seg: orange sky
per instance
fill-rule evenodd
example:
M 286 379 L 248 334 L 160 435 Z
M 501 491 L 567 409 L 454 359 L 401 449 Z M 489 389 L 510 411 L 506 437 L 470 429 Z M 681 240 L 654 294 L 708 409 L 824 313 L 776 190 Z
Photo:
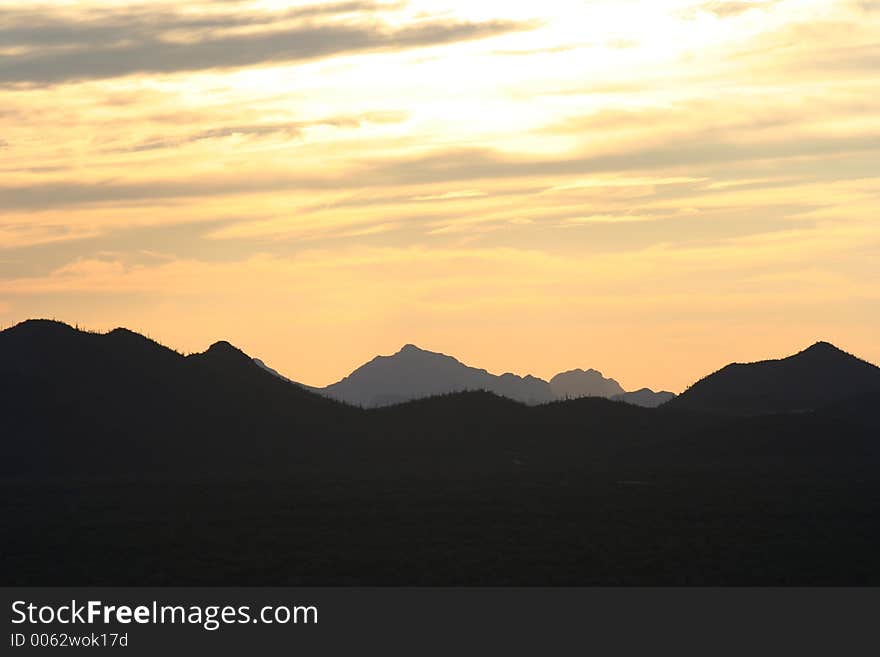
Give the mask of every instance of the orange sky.
M 333 382 L 376 353 L 390 354 L 409 341 L 487 369 L 548 377 L 563 369 L 595 367 L 630 389 L 646 386 L 676 391 L 730 361 L 782 356 L 822 339 L 880 363 L 880 96 L 876 95 L 880 42 L 880 4 L 864 0 L 668 1 L 653 2 L 546 0 L 540 3 L 440 0 L 314 3 L 266 1 L 40 2 L 0 1 L 0 322 L 4 327 L 30 317 L 51 317 L 101 330 L 125 324 L 186 352 L 226 338 L 295 380 L 317 385 Z

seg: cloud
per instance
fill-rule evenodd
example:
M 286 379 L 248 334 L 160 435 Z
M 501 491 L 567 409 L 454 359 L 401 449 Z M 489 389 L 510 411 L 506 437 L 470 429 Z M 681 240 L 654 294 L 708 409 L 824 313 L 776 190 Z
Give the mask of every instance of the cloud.
M 701 100 L 671 105 L 654 107 L 605 109 L 586 115 L 572 116 L 547 126 L 543 129 L 547 134 L 570 135 L 580 135 L 615 131 L 638 130 L 655 132 L 660 128 L 667 132 L 672 129 L 685 129 L 691 133 L 709 128 L 728 131 L 739 130 L 774 129 L 804 121 L 817 108 L 812 108 L 808 111 L 802 107 L 778 108 L 755 111 L 754 105 L 748 106 L 729 100 L 725 103 Z
M 438 194 L 431 194 L 411 197 L 411 200 L 420 202 L 454 200 L 469 198 L 476 198 L 488 196 L 488 193 L 478 190 L 460 190 L 458 191 L 451 191 Z
M 737 66 L 730 72 L 749 76 L 749 84 L 772 85 L 797 91 L 800 83 L 809 82 L 821 84 L 826 98 L 833 98 L 837 93 L 828 93 L 826 85 L 832 85 L 840 90 L 860 80 L 873 81 L 871 74 L 876 70 L 880 56 L 877 44 L 878 14 L 868 9 L 841 5 L 821 15 L 803 17 L 796 14 L 789 20 L 740 44 L 735 44 L 718 57 Z
M 735 17 L 754 9 L 761 9 L 766 8 L 778 3 L 781 0 L 714 0 L 690 8 L 686 11 L 686 15 L 691 17 L 700 12 L 706 12 L 711 13 L 720 18 L 726 18 Z
M 76 11 L 44 7 L 38 9 L 0 8 L 0 37 L 6 47 L 24 47 L 67 48 L 92 45 L 97 42 L 115 43 L 135 40 L 145 42 L 161 41 L 171 33 L 219 31 L 253 27 L 269 27 L 289 21 L 306 18 L 343 16 L 354 13 L 373 13 L 394 9 L 397 5 L 369 2 L 344 2 L 333 4 L 307 6 L 281 12 L 194 12 L 182 13 L 145 4 L 129 6 L 122 10 L 88 8 Z
M 880 133 L 838 137 L 832 136 L 806 137 L 794 140 L 760 141 L 737 141 L 696 133 L 686 140 L 679 138 L 651 146 L 630 145 L 610 150 L 601 154 L 585 154 L 573 157 L 540 159 L 509 156 L 490 149 L 456 149 L 379 164 L 370 174 L 377 184 L 383 180 L 400 184 L 415 184 L 538 176 L 564 176 L 592 173 L 635 171 L 698 166 L 719 166 L 744 161 L 828 156 L 880 151 Z
M 633 251 L 599 254 L 585 260 L 580 254 L 563 255 L 532 248 L 482 248 L 370 247 L 356 246 L 345 249 L 316 249 L 304 251 L 291 258 L 258 254 L 239 261 L 207 262 L 194 259 L 168 260 L 164 258 L 145 264 L 132 264 L 116 258 L 78 258 L 43 276 L 0 281 L 0 291 L 19 296 L 50 291 L 73 290 L 104 292 L 150 291 L 196 294 L 215 289 L 216 272 L 221 272 L 245 288 L 254 282 L 242 277 L 242 272 L 265 273 L 267 279 L 277 274 L 292 282 L 299 280 L 317 280 L 333 273 L 347 273 L 354 288 L 364 272 L 373 269 L 383 280 L 361 279 L 361 285 L 379 285 L 388 280 L 397 280 L 399 285 L 430 286 L 452 279 L 466 288 L 481 277 L 506 286 L 513 271 L 519 271 L 516 278 L 543 287 L 564 284 L 568 292 L 575 296 L 590 274 L 590 287 L 616 297 L 619 284 L 639 284 L 645 276 L 662 272 L 665 279 L 683 282 L 698 270 L 708 277 L 737 270 L 763 268 L 770 272 L 786 272 L 786 264 L 798 263 L 808 265 L 821 261 L 821 257 L 844 253 L 867 240 L 878 240 L 869 226 L 855 225 L 828 231 L 804 228 L 719 240 L 710 243 L 673 246 L 661 244 Z M 350 286 L 333 286 L 337 294 L 347 294 Z M 402 274 L 415 267 L 423 275 L 410 277 Z M 184 270 L 201 272 L 199 276 L 178 276 Z M 455 264 L 471 266 L 460 270 L 453 268 Z M 728 279 L 727 284 L 734 288 L 738 281 Z M 704 283 L 691 281 L 696 288 Z M 706 292 L 713 286 L 707 282 Z
M 593 44 L 572 44 L 568 45 L 558 45 L 545 47 L 525 49 L 515 49 L 499 50 L 493 51 L 493 54 L 503 56 L 529 56 L 545 54 L 551 54 L 566 53 L 584 47 L 592 45 Z
M 848 136 L 820 136 L 770 141 L 747 141 L 696 133 L 684 142 L 679 136 L 656 145 L 642 146 L 638 144 L 613 148 L 604 153 L 586 153 L 560 158 L 542 158 L 531 155 L 510 155 L 488 148 L 463 148 L 435 151 L 412 157 L 374 159 L 333 172 L 272 173 L 226 176 L 122 182 L 112 179 L 100 182 L 59 181 L 0 185 L 0 206 L 8 210 L 28 210 L 103 203 L 122 203 L 225 196 L 296 190 L 340 190 L 348 188 L 409 186 L 523 178 L 556 178 L 589 174 L 686 169 L 690 175 L 703 168 L 729 168 L 737 164 L 784 160 L 795 162 L 807 159 L 870 155 L 880 152 L 880 134 L 870 133 Z M 866 175 L 859 170 L 850 174 L 841 166 L 831 173 L 837 178 Z
M 658 220 L 658 217 L 628 214 L 614 215 L 602 214 L 604 215 L 593 215 L 570 217 L 563 219 L 558 225 L 561 227 L 574 227 L 587 225 L 600 224 L 640 223 Z
M 849 73 L 868 73 L 873 78 L 880 66 L 880 45 L 876 44 L 848 46 L 824 50 L 821 54 L 801 58 L 802 71 L 807 70 L 814 73 L 834 74 Z
M 169 148 L 175 148 L 206 140 L 227 138 L 235 136 L 256 138 L 274 136 L 290 139 L 300 137 L 305 130 L 316 127 L 356 128 L 368 123 L 395 123 L 405 121 L 407 114 L 400 112 L 374 112 L 351 116 L 340 116 L 297 122 L 276 122 L 224 125 L 179 135 L 153 136 L 129 146 L 111 148 L 108 152 L 139 152 Z
M 0 226 L 0 249 L 7 249 L 19 247 L 60 242 L 71 240 L 77 240 L 96 235 L 97 231 L 93 228 L 87 226 L 67 225 L 59 223 L 24 223 L 18 222 L 10 223 L 2 222 Z
M 24 84 L 41 85 L 124 76 L 139 73 L 165 74 L 288 63 L 355 53 L 410 49 L 489 37 L 530 28 L 531 24 L 500 20 L 476 23 L 472 22 L 428 19 L 392 27 L 375 19 L 352 19 L 317 22 L 313 18 L 386 6 L 366 3 L 345 3 L 290 12 L 272 13 L 261 12 L 194 15 L 140 8 L 118 11 L 88 12 L 83 16 L 61 12 L 0 10 L 0 41 L 21 51 L 0 58 L 0 84 Z

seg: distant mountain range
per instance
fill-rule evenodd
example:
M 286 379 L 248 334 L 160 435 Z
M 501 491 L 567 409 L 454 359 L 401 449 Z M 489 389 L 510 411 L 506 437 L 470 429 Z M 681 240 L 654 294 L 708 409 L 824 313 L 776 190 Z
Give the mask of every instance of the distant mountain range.
M 577 369 L 557 374 L 549 382 L 531 375 L 521 376 L 510 373 L 498 375 L 463 364 L 454 357 L 421 349 L 413 344 L 407 344 L 392 356 L 378 356 L 355 370 L 342 380 L 323 388 L 304 386 L 310 390 L 349 404 L 366 408 L 387 406 L 436 395 L 467 391 L 486 391 L 530 405 L 583 397 L 601 397 L 645 407 L 657 407 L 675 396 L 669 392 L 655 392 L 647 388 L 628 393 L 613 379 L 605 378 L 599 371 Z M 268 371 L 287 379 L 258 359 L 254 359 L 257 364 Z

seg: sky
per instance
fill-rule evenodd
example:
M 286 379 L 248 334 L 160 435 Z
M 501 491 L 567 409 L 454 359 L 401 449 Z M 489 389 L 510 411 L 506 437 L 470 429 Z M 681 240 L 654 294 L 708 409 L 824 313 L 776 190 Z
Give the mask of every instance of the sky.
M 375 355 L 394 353 L 408 342 L 492 371 L 549 376 L 572 368 L 597 368 L 629 389 L 644 387 L 677 391 L 729 362 L 784 356 L 824 339 L 877 364 L 880 353 L 880 2 L 871 0 L 651 0 L 543 0 L 537 3 L 449 0 L 301 2 L 221 0 L 129 2 L 0 0 L 0 328 L 34 317 L 54 318 L 99 331 L 124 325 L 188 354 L 224 338 L 295 380 L 314 385 L 332 383 Z

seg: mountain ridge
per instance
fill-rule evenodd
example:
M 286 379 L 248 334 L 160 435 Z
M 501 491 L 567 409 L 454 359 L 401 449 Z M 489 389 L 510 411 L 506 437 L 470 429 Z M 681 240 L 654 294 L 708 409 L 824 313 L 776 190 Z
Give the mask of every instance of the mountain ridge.
M 631 392 L 625 391 L 616 380 L 605 377 L 596 369 L 574 369 L 559 373 L 549 381 L 527 374 L 523 376 L 508 372 L 498 375 L 492 374 L 485 369 L 466 365 L 453 356 L 420 348 L 412 343 L 407 343 L 392 355 L 377 355 L 338 381 L 322 388 L 303 386 L 311 390 L 350 404 L 369 408 L 397 404 L 429 396 L 469 390 L 485 390 L 530 405 L 589 396 L 602 397 L 641 406 L 657 407 L 675 395 L 666 391 L 655 392 L 647 388 Z M 262 367 L 273 372 L 263 361 L 259 361 Z
M 0 500 L 0 522 L 13 540 L 4 543 L 0 574 L 16 585 L 334 585 L 720 585 L 866 585 L 880 582 L 877 505 L 880 494 L 877 397 L 869 389 L 819 410 L 744 417 L 680 408 L 646 409 L 595 396 L 531 406 L 488 392 L 460 392 L 365 411 L 334 401 L 271 374 L 226 342 L 187 357 L 132 332 L 85 333 L 66 326 L 38 324 L 0 333 L 0 480 L 6 494 Z M 821 351 L 807 363 L 829 368 Z M 829 350 L 833 366 L 843 357 Z
M 6 353 L 5 370 L 40 370 L 61 364 L 59 379 L 73 381 L 78 367 L 87 372 L 92 359 L 106 359 L 114 371 L 131 366 L 141 367 L 145 378 L 151 377 L 149 364 L 156 358 L 177 369 L 184 362 L 205 364 L 208 369 L 222 369 L 221 361 L 237 364 L 248 378 L 265 375 L 293 386 L 295 390 L 319 395 L 361 407 L 387 406 L 427 397 L 471 390 L 483 390 L 530 405 L 583 396 L 595 396 L 647 407 L 743 414 L 757 414 L 811 410 L 839 402 L 849 397 L 880 394 L 880 368 L 825 341 L 818 341 L 791 356 L 745 363 L 733 362 L 699 380 L 678 396 L 645 388 L 624 393 L 618 383 L 593 369 L 573 369 L 556 375 L 551 381 L 568 376 L 582 377 L 601 386 L 596 394 L 560 394 L 560 388 L 554 391 L 551 383 L 530 375 L 520 376 L 509 372 L 499 375 L 465 364 L 452 356 L 422 349 L 409 342 L 392 355 L 378 355 L 335 384 L 319 389 L 296 383 L 226 341 L 217 341 L 202 353 L 187 356 L 122 326 L 105 333 L 83 331 L 58 321 L 30 319 L 1 331 L 4 341 L 22 344 Z M 110 354 L 112 345 L 123 350 L 125 358 Z M 55 363 L 61 353 L 71 363 Z M 35 350 L 28 347 L 40 342 L 44 348 Z
M 508 372 L 500 376 L 491 374 L 487 370 L 466 365 L 453 356 L 420 348 L 408 342 L 400 350 L 389 356 L 379 355 L 354 370 L 341 380 L 322 389 L 323 394 L 338 400 L 365 407 L 383 406 L 434 395 L 471 390 L 488 390 L 524 403 L 540 403 L 553 400 L 553 395 L 546 381 L 530 376 L 522 377 Z
M 851 396 L 880 393 L 880 368 L 841 349 L 826 341 L 819 341 L 804 349 L 787 357 L 744 363 L 731 363 L 699 380 L 665 406 L 670 408 L 752 415 L 770 412 L 799 412 L 818 408 L 839 402 Z

